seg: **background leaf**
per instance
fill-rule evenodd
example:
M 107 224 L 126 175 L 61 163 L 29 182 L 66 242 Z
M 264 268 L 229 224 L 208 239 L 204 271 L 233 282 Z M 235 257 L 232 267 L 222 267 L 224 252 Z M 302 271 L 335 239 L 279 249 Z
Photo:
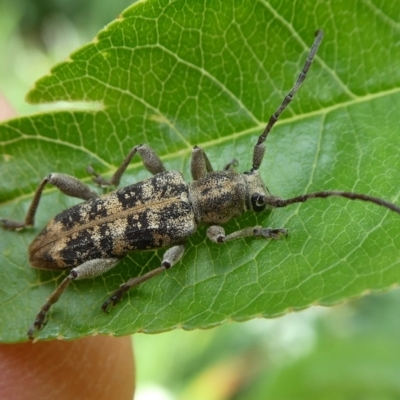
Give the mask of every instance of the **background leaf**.
M 305 1 L 290 5 L 268 1 L 198 4 L 184 2 L 148 1 L 133 5 L 89 43 L 39 81 L 27 97 L 31 102 L 76 101 L 90 102 L 86 111 L 70 110 L 39 114 L 9 121 L 1 126 L 0 215 L 22 219 L 39 181 L 51 171 L 64 172 L 89 181 L 85 169 L 88 164 L 110 176 L 133 145 L 144 142 L 156 149 L 169 169 L 180 169 L 188 180 L 191 146 L 201 144 L 217 169 L 235 157 L 240 161 L 240 170 L 250 169 L 252 146 L 265 124 L 295 81 L 311 45 L 316 28 L 323 27 L 326 36 L 302 89 L 270 136 L 262 173 L 271 193 L 286 197 L 323 189 L 352 190 L 386 198 L 395 202 L 399 200 L 398 109 L 400 72 L 397 67 L 400 58 L 398 20 L 394 5 L 369 2 L 336 2 L 324 8 Z M 330 305 L 372 290 L 384 290 L 398 283 L 399 216 L 376 206 L 336 199 L 312 202 L 262 215 L 247 215 L 226 225 L 227 232 L 255 224 L 289 228 L 290 236 L 285 240 L 269 242 L 248 239 L 220 246 L 206 242 L 204 226 L 190 239 L 183 261 L 172 270 L 132 291 L 108 316 L 98 309 L 106 297 L 124 280 L 158 266 L 162 252 L 134 253 L 102 278 L 73 284 L 55 307 L 40 338 L 75 338 L 94 333 L 127 334 L 136 331 L 155 332 L 181 327 L 188 329 L 211 327 L 229 319 L 242 320 L 260 316 L 271 317 L 315 304 Z M 28 268 L 26 248 L 52 215 L 76 202 L 49 188 L 43 197 L 34 229 L 21 233 L 0 231 L 1 239 L 0 338 L 3 342 L 22 341 L 40 305 L 65 275 Z M 121 184 L 133 183 L 149 176 L 137 159 L 133 161 Z

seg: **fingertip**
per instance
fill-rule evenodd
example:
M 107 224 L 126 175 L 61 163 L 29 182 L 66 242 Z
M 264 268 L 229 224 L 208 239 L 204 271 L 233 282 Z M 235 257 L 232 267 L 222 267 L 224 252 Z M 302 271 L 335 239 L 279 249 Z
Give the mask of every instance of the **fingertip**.
M 135 374 L 131 338 L 127 337 L 118 338 L 102 336 L 97 336 L 74 341 L 58 341 L 4 345 L 0 345 L 0 399 L 26 399 L 29 392 L 29 398 L 52 399 L 63 400 L 75 398 L 95 399 L 99 400 L 108 399 L 133 399 Z

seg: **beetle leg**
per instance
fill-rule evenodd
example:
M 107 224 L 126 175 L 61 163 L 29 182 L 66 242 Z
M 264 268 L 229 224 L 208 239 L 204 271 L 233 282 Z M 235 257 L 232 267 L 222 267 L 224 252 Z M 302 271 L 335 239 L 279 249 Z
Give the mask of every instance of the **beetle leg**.
M 226 171 L 235 171 L 235 169 L 239 164 L 238 160 L 234 159 L 225 165 L 223 170 Z
M 86 185 L 76 178 L 66 174 L 52 173 L 44 178 L 39 185 L 35 193 L 25 218 L 24 222 L 20 222 L 6 219 L 0 218 L 0 224 L 4 229 L 15 230 L 19 230 L 29 226 L 33 226 L 35 214 L 45 185 L 49 183 L 58 188 L 63 193 L 69 196 L 87 200 L 98 197 L 97 193 L 93 191 Z
M 141 144 L 132 148 L 110 180 L 105 179 L 95 172 L 91 166 L 88 167 L 87 170 L 93 176 L 93 180 L 99 185 L 103 187 L 112 186 L 118 186 L 121 178 L 127 167 L 136 153 L 140 155 L 143 163 L 146 169 L 154 175 L 165 171 L 165 168 L 161 160 L 154 150 L 146 144 Z
M 103 303 L 102 307 L 103 311 L 108 312 L 110 305 L 114 306 L 121 300 L 123 296 L 129 289 L 142 283 L 156 276 L 175 265 L 182 257 L 184 253 L 184 245 L 178 245 L 172 247 L 165 252 L 162 259 L 161 266 L 141 276 L 132 278 L 125 283 L 121 284 L 118 290 L 117 290 Z
M 120 260 L 112 258 L 113 259 L 96 259 L 88 261 L 72 269 L 69 274 L 61 283 L 50 296 L 41 308 L 29 330 L 28 331 L 28 337 L 33 340 L 34 336 L 34 333 L 42 329 L 46 322 L 46 317 L 49 310 L 52 305 L 57 302 L 62 294 L 66 289 L 71 281 L 84 279 L 93 278 L 102 274 L 115 266 Z
M 234 232 L 228 235 L 225 235 L 225 230 L 220 226 L 215 225 L 211 226 L 207 230 L 207 237 L 212 241 L 216 243 L 223 243 L 229 241 L 235 240 L 239 238 L 248 237 L 263 237 L 267 239 L 278 239 L 282 236 L 286 236 L 288 231 L 283 228 L 263 228 L 259 226 L 247 228 Z
M 193 180 L 198 180 L 205 176 L 209 173 L 213 171 L 213 168 L 206 153 L 204 151 L 200 146 L 194 146 L 192 150 L 191 163 L 191 173 Z M 230 170 L 234 171 L 235 167 L 237 167 L 238 163 L 237 159 L 234 159 L 224 166 L 223 170 L 226 171 Z
M 193 180 L 197 180 L 203 177 L 213 170 L 212 166 L 206 154 L 203 149 L 199 146 L 194 146 L 192 150 L 191 163 L 191 173 Z

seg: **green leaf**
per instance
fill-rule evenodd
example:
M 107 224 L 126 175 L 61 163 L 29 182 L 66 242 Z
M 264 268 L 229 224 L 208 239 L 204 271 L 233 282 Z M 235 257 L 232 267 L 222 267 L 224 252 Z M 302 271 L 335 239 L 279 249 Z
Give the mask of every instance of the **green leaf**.
M 362 192 L 399 203 L 400 139 L 397 131 L 400 94 L 400 46 L 399 19 L 395 4 L 337 1 L 318 6 L 312 0 L 287 4 L 279 1 L 233 2 L 146 1 L 133 5 L 89 43 L 38 81 L 27 97 L 33 103 L 61 101 L 87 102 L 87 110 L 72 109 L 18 118 L 1 124 L 0 216 L 22 220 L 40 180 L 52 171 L 67 173 L 90 182 L 85 169 L 90 164 L 109 177 L 135 143 L 147 143 L 158 152 L 168 169 L 179 169 L 190 181 L 189 162 L 192 145 L 202 145 L 216 169 L 237 158 L 240 172 L 250 169 L 253 144 L 268 120 L 292 86 L 303 65 L 317 28 L 324 28 L 325 37 L 305 83 L 270 135 L 261 173 L 272 194 L 289 197 L 317 190 L 335 189 Z M 400 215 L 367 203 L 332 199 L 312 201 L 263 214 L 243 216 L 226 224 L 227 232 L 258 224 L 289 229 L 288 239 L 273 241 L 245 239 L 218 246 L 206 240 L 204 226 L 189 240 L 184 258 L 175 268 L 131 291 L 109 315 L 101 312 L 100 305 L 121 282 L 158 266 L 163 251 L 133 253 L 119 265 L 98 279 L 73 283 L 51 311 L 47 327 L 39 334 L 42 339 L 61 337 L 70 339 L 97 333 L 122 335 L 138 331 L 157 332 L 180 327 L 187 329 L 212 327 L 225 321 L 276 316 L 315 304 L 331 305 L 373 290 L 385 290 L 399 282 Z M 34 229 L 21 232 L 1 232 L 0 340 L 4 342 L 22 341 L 39 308 L 66 274 L 29 268 L 27 246 L 51 217 L 76 202 L 48 187 L 40 204 Z M 137 159 L 133 159 L 121 185 L 131 184 L 150 176 Z

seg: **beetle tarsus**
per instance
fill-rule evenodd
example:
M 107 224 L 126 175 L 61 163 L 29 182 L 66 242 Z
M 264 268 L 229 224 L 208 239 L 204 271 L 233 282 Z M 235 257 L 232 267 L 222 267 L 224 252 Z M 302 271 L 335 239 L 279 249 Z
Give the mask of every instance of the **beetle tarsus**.
M 288 230 L 284 228 L 273 228 L 275 229 L 269 228 L 262 228 L 259 233 L 259 235 L 264 237 L 268 239 L 275 239 L 277 240 L 281 238 L 282 236 L 285 237 L 288 235 Z
M 110 311 L 110 306 L 115 307 L 121 300 L 124 294 L 131 287 L 125 284 L 122 284 L 119 289 L 114 292 L 102 305 L 102 310 L 107 313 Z
M 102 187 L 107 187 L 112 186 L 112 185 L 111 181 L 104 178 L 99 174 L 95 171 L 91 165 L 89 165 L 86 169 L 86 170 L 89 174 L 93 176 L 92 180 L 99 186 Z
M 42 330 L 46 324 L 46 311 L 42 310 L 37 314 L 37 315 L 34 322 L 31 326 L 28 331 L 28 338 L 32 340 L 35 338 L 34 333 L 38 331 Z
M 24 229 L 26 226 L 24 222 L 17 221 L 1 218 L 0 219 L 0 225 L 3 229 L 10 230 L 14 230 L 16 231 Z

